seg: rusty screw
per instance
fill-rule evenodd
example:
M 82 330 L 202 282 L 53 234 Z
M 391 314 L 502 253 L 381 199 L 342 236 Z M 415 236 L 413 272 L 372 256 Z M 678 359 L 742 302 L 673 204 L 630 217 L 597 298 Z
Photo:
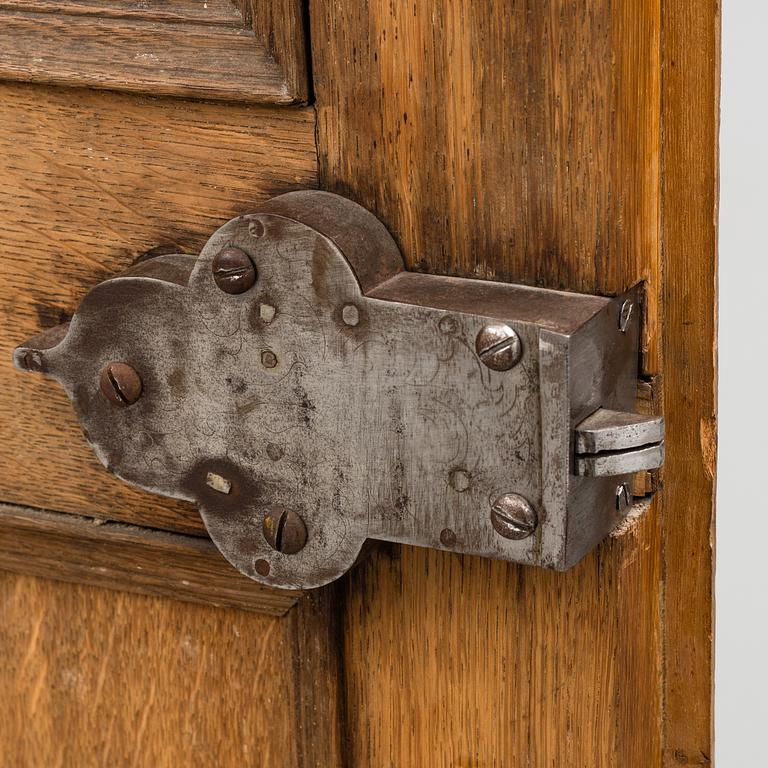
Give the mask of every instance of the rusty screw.
M 269 350 L 264 350 L 261 354 L 261 359 L 262 365 L 266 368 L 271 369 L 276 367 L 278 362 L 277 357 L 273 351 Z
M 124 362 L 110 362 L 102 370 L 99 383 L 101 392 L 106 399 L 115 406 L 126 407 L 131 405 L 138 400 L 142 392 L 142 380 L 134 368 Z
M 38 350 L 27 350 L 24 354 L 22 360 L 23 367 L 28 371 L 37 372 L 41 371 L 43 366 L 43 360 L 42 353 Z
M 212 270 L 215 283 L 224 292 L 230 294 L 240 294 L 250 289 L 256 281 L 256 269 L 250 257 L 241 249 L 229 246 L 223 249 L 213 258 Z
M 500 496 L 493 504 L 491 510 L 491 523 L 498 534 L 507 539 L 520 540 L 527 538 L 535 531 L 538 523 L 536 512 L 525 498 L 517 494 L 511 493 Z
M 307 529 L 302 517 L 295 513 L 284 508 L 276 508 L 265 515 L 263 522 L 263 535 L 272 548 L 281 553 L 290 555 L 298 553 L 305 546 L 307 539 Z
M 505 371 L 510 369 L 518 363 L 522 354 L 522 345 L 518 334 L 508 325 L 500 323 L 485 325 L 476 337 L 476 352 L 482 362 L 489 368 L 496 371 Z

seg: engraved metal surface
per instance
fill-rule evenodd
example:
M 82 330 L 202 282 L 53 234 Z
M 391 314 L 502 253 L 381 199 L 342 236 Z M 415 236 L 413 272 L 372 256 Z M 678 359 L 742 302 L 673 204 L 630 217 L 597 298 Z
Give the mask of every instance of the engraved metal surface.
M 573 451 L 575 426 L 599 408 L 630 412 L 634 404 L 640 312 L 632 312 L 620 329 L 623 302 L 639 305 L 639 290 L 613 299 L 496 283 L 406 273 L 394 242 L 374 216 L 353 203 L 320 191 L 288 194 L 267 203 L 260 212 L 230 221 L 213 235 L 199 256 L 169 255 L 142 262 L 126 273 L 93 288 L 66 329 L 31 341 L 15 350 L 16 365 L 56 376 L 70 396 L 96 455 L 115 475 L 153 492 L 196 502 L 214 543 L 238 570 L 265 584 L 306 589 L 330 582 L 352 567 L 366 538 L 404 542 L 561 569 L 576 562 L 617 524 L 616 486 L 631 480 L 628 473 L 612 478 L 576 476 Z M 479 358 L 475 340 L 490 323 L 507 326 L 514 331 L 516 364 L 508 370 L 494 371 Z M 231 295 L 218 287 L 213 262 L 224 249 L 238 249 L 254 263 L 254 285 Z M 128 365 L 141 379 L 140 397 L 120 408 L 101 393 L 99 382 L 106 365 Z M 492 510 L 498 498 L 517 495 L 533 510 L 523 521 L 533 531 L 520 539 L 499 535 Z

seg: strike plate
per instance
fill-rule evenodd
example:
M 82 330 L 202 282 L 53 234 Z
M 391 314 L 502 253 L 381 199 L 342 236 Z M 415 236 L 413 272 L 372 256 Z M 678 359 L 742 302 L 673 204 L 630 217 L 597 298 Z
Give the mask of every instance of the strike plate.
M 573 565 L 620 521 L 630 500 L 626 485 L 636 470 L 659 466 L 663 458 L 663 421 L 632 414 L 636 390 L 641 294 L 637 288 L 615 299 L 514 285 L 406 272 L 396 243 L 373 215 L 339 196 L 314 191 L 293 193 L 273 199 L 258 212 L 229 221 L 211 237 L 199 256 L 171 254 L 147 260 L 90 290 L 70 323 L 45 332 L 14 351 L 16 366 L 55 376 L 71 398 L 90 444 L 103 464 L 122 479 L 155 493 L 196 502 L 212 541 L 239 571 L 265 584 L 289 588 L 314 588 L 338 578 L 353 565 L 366 539 L 390 540 L 560 569 Z

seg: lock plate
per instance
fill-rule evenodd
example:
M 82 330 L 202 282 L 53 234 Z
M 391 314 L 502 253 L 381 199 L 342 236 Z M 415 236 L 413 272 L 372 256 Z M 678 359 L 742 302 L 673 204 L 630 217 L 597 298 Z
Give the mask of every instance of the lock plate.
M 232 220 L 214 234 L 199 255 L 159 256 L 93 288 L 68 326 L 32 340 L 15 351 L 16 365 L 55 376 L 70 395 L 95 454 L 115 475 L 152 492 L 196 502 L 213 541 L 235 568 L 264 584 L 309 589 L 337 579 L 353 565 L 366 538 L 403 542 L 559 569 L 569 568 L 620 521 L 616 490 L 634 470 L 606 477 L 581 475 L 575 449 L 577 427 L 600 408 L 621 413 L 633 410 L 637 377 L 640 289 L 612 299 L 508 284 L 405 272 L 396 243 L 371 213 L 342 198 L 322 192 L 300 192 L 273 199 L 258 212 Z M 245 253 L 256 270 L 253 285 L 237 294 L 223 291 L 215 259 L 226 248 Z M 118 361 L 138 373 L 141 393 L 122 391 Z M 103 387 L 115 385 L 117 402 L 105 397 Z

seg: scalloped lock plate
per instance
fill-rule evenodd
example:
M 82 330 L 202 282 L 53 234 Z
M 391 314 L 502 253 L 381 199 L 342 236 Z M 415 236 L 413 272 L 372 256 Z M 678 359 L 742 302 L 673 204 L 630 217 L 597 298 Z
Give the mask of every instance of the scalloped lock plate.
M 620 521 L 615 488 L 632 476 L 586 477 L 575 474 L 574 429 L 599 408 L 630 412 L 634 406 L 640 311 L 635 311 L 623 333 L 618 318 L 627 296 L 637 305 L 638 291 L 613 299 L 504 284 L 405 272 L 395 243 L 373 215 L 347 200 L 323 192 L 300 192 L 273 199 L 259 212 L 232 220 L 213 235 L 199 256 L 159 256 L 93 288 L 68 326 L 39 336 L 15 351 L 17 365 L 55 376 L 70 395 L 95 454 L 116 476 L 155 493 L 195 501 L 214 543 L 239 571 L 265 584 L 308 589 L 337 579 L 353 565 L 366 538 L 396 541 L 562 569 L 575 563 Z M 475 337 L 487 323 L 501 321 L 515 330 L 522 344 L 522 358 L 511 370 L 496 372 L 483 365 L 475 351 Z M 212 277 L 213 256 L 229 245 L 245 251 L 257 267 L 256 285 L 238 296 L 219 291 Z M 532 535 L 517 541 L 497 534 L 489 514 L 494 500 L 510 492 L 526 498 L 539 521 Z M 107 361 L 130 363 L 143 380 L 142 396 L 128 408 L 116 408 L 99 393 L 99 376 Z M 264 536 L 262 521 L 278 507 L 296 512 L 306 524 L 307 544 L 295 555 L 275 551 Z

